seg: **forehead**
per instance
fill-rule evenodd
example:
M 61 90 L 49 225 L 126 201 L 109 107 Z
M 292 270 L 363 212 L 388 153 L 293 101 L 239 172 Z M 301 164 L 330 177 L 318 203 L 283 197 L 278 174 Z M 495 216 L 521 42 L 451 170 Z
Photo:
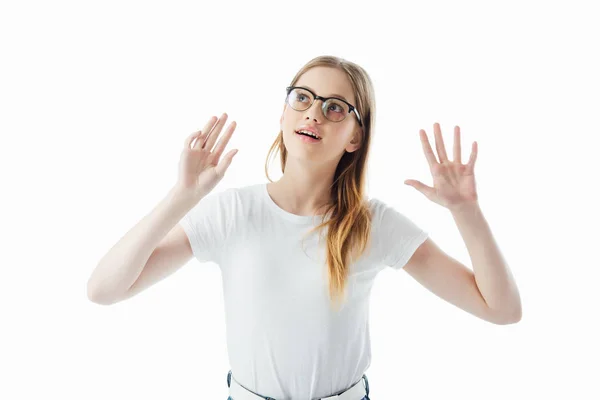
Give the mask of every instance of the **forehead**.
M 303 86 L 309 88 L 319 96 L 328 97 L 340 97 L 353 104 L 355 104 L 354 96 L 351 85 L 346 73 L 336 68 L 326 67 L 313 67 L 304 73 L 295 84 L 295 86 Z

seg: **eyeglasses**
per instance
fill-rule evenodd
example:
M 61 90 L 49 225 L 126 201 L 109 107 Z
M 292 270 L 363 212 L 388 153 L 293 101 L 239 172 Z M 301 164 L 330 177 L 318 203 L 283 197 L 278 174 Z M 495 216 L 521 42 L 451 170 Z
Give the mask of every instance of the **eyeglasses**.
M 332 97 L 325 98 L 317 95 L 310 90 L 303 87 L 290 86 L 286 88 L 287 95 L 286 100 L 287 104 L 295 110 L 300 111 L 304 111 L 311 107 L 315 100 L 320 99 L 322 102 L 322 111 L 326 119 L 333 122 L 340 122 L 346 118 L 350 112 L 354 112 L 357 118 L 359 124 L 362 128 L 362 122 L 359 114 L 355 107 L 343 99 Z

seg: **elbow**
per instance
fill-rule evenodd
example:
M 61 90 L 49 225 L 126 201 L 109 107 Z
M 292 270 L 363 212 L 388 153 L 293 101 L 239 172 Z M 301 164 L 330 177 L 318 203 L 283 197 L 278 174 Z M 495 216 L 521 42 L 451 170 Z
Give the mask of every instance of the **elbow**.
M 518 323 L 522 318 L 522 310 L 520 306 L 518 309 L 518 310 L 513 313 L 509 323 L 510 324 Z
M 109 305 L 111 305 L 115 303 L 114 301 L 109 301 L 96 296 L 97 297 L 88 295 L 88 300 L 96 304 L 108 306 Z
M 96 289 L 88 283 L 87 288 L 87 296 L 88 300 L 96 304 L 103 305 L 110 305 L 114 303 L 114 301 L 109 301 L 106 296 L 104 296 L 100 295 L 97 289 Z
M 87 297 L 89 301 L 96 304 L 107 305 L 107 303 L 101 299 L 98 295 L 88 289 L 87 293 Z
M 91 278 L 87 283 L 87 296 L 88 300 L 94 303 L 101 304 L 99 297 L 97 288 L 91 283 Z
M 522 311 L 521 307 L 516 309 L 509 312 L 496 312 L 494 318 L 492 322 L 498 325 L 506 325 L 515 324 L 522 320 Z
M 87 296 L 88 300 L 92 302 L 97 303 L 97 296 L 94 289 L 93 288 L 90 283 L 90 281 L 88 281 L 87 286 Z

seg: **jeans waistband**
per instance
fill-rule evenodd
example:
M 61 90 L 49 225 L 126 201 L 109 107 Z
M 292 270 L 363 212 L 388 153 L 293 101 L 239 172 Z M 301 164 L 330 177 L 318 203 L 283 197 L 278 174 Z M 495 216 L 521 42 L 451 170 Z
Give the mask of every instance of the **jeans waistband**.
M 364 387 L 367 394 L 360 400 L 370 400 L 369 395 L 369 385 L 367 376 L 364 373 L 361 379 L 364 383 Z M 353 388 L 357 383 L 352 386 L 352 387 L 334 395 L 326 397 L 328 399 L 333 398 L 339 396 Z M 227 383 L 228 387 L 231 387 L 232 371 L 233 370 L 229 370 L 227 377 Z M 249 392 L 254 395 L 259 397 L 265 400 L 276 400 L 276 399 L 259 395 L 253 392 Z M 322 400 L 320 399 L 314 399 L 317 400 Z

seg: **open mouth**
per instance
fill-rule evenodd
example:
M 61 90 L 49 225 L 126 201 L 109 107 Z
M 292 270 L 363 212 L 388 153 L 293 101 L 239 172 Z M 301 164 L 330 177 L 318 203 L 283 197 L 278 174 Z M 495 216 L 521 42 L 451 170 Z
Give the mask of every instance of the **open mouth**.
M 308 139 L 309 140 L 316 142 L 320 141 L 323 138 L 318 137 L 314 137 L 317 136 L 307 131 L 295 131 L 296 134 Z

